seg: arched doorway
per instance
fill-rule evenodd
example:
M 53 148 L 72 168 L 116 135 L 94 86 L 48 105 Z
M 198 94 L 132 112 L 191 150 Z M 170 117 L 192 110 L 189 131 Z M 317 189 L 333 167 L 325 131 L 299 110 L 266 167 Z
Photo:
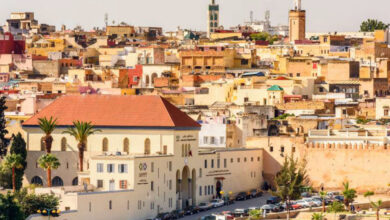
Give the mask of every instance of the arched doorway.
M 31 184 L 43 186 L 43 183 L 42 178 L 41 178 L 38 176 L 34 176 L 31 180 Z
M 181 186 L 181 190 L 182 206 L 182 210 L 190 205 L 190 184 L 191 180 L 189 174 L 190 176 L 190 172 L 188 166 L 185 166 L 183 169 L 182 173 Z
M 219 180 L 218 180 L 216 184 L 216 192 L 217 198 L 221 198 L 222 184 Z
M 63 186 L 63 184 L 64 186 L 63 181 L 60 177 L 57 176 L 53 178 L 52 181 L 52 185 L 53 187 L 58 186 Z
M 79 185 L 78 184 L 78 177 L 75 177 L 72 181 L 72 185 L 75 186 Z

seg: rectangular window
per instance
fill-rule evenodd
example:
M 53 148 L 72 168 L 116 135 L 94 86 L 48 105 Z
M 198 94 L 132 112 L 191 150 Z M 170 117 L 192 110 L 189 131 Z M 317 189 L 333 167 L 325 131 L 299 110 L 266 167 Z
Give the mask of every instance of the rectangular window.
M 154 172 L 154 164 L 155 163 L 151 162 L 151 172 Z
M 211 163 L 211 168 L 214 168 L 214 160 L 212 158 Z
M 207 187 L 208 191 L 208 195 L 212 194 L 211 193 L 211 189 L 210 185 Z
M 281 150 L 282 154 L 284 151 L 284 147 L 282 145 Z
M 224 168 L 228 167 L 227 166 L 227 159 L 225 157 L 224 162 Z
M 199 168 L 199 177 L 202 177 L 202 168 Z
M 121 180 L 120 179 L 119 184 L 120 189 L 127 189 L 127 180 Z
M 215 141 L 215 137 L 211 137 L 210 145 L 211 144 L 216 144 Z
M 169 170 L 170 171 L 172 171 L 172 161 L 169 161 L 169 166 L 168 164 Z
M 270 150 L 270 152 L 273 152 L 273 147 L 271 145 Z
M 169 180 L 169 190 L 172 190 L 172 180 Z
M 114 173 L 114 164 L 107 164 L 107 172 L 110 173 Z
M 211 189 L 211 194 L 214 194 L 214 188 L 212 184 Z
M 208 195 L 207 192 L 207 186 L 204 186 L 204 194 L 207 195 Z
M 103 188 L 103 180 L 97 180 L 97 188 Z
M 127 164 L 119 164 L 118 167 L 118 172 L 121 173 L 127 173 L 128 171 Z
M 224 144 L 225 142 L 225 141 L 224 137 L 220 137 L 220 144 Z
M 240 163 L 240 158 L 237 158 L 237 162 Z
M 103 171 L 103 164 L 102 163 L 98 163 L 97 166 L 97 171 L 98 173 L 102 173 Z
M 202 188 L 203 187 L 199 186 L 199 196 L 202 196 Z
M 150 186 L 151 187 L 151 191 L 154 191 L 154 182 L 152 180 Z
M 205 160 L 204 163 L 204 168 L 207 168 L 207 160 Z
M 220 168 L 220 159 L 217 159 L 217 168 Z
M 207 144 L 208 142 L 208 137 L 206 136 L 204 136 L 203 141 L 204 144 Z

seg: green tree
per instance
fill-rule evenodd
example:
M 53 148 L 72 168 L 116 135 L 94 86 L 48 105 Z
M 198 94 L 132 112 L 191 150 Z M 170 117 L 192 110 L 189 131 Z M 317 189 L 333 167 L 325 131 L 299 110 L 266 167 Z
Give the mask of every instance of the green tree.
M 337 201 L 334 202 L 330 204 L 332 205 L 328 206 L 328 207 L 327 211 L 331 213 L 335 213 L 334 214 L 336 220 L 336 214 L 340 212 L 342 212 L 346 209 L 344 209 L 344 205 L 341 203 Z
M 370 204 L 376 211 L 376 216 L 377 220 L 379 220 L 379 215 L 380 207 L 381 207 L 383 202 L 381 201 L 383 200 L 379 200 L 376 202 L 370 202 Z
M 6 102 L 6 97 L 4 96 L 3 95 L 0 99 L 0 158 L 3 158 L 7 153 L 7 148 L 9 144 L 9 139 L 5 138 L 5 135 L 9 133 L 8 132 L 6 129 L 6 121 L 4 113 L 7 108 L 5 104 Z
M 267 41 L 271 44 L 272 44 L 279 39 L 278 36 L 274 35 L 270 35 L 269 33 L 265 32 L 258 32 L 260 33 L 255 33 L 250 35 L 250 37 L 251 39 L 256 41 L 260 40 L 263 41 Z
M 18 168 L 15 170 L 16 176 L 16 189 L 18 190 L 22 187 L 22 183 L 25 169 L 26 169 L 27 165 L 27 154 L 26 143 L 21 134 L 22 133 L 18 133 L 15 137 L 13 134 L 12 138 L 12 142 L 10 150 L 11 155 L 12 154 L 16 154 L 21 156 L 22 158 L 22 168 Z
M 6 195 L 0 194 L 0 220 L 21 220 L 25 219 L 20 205 L 17 200 L 16 200 L 14 195 L 9 192 Z
M 54 195 L 44 194 L 37 195 L 33 193 L 32 194 L 28 194 L 27 189 L 25 188 L 16 193 L 16 197 L 20 205 L 25 217 L 27 217 L 32 214 L 36 214 L 37 210 L 44 209 L 57 209 L 59 204 L 59 198 Z
M 95 129 L 91 122 L 74 121 L 72 127 L 70 127 L 65 131 L 62 133 L 66 133 L 74 137 L 78 143 L 79 157 L 80 170 L 82 173 L 83 169 L 84 151 L 85 151 L 88 137 L 91 135 L 101 131 L 102 130 L 96 129 Z
M 57 169 L 60 165 L 58 158 L 51 154 L 44 154 L 46 155 L 42 155 L 38 160 L 38 163 L 41 168 L 47 171 L 47 181 L 48 187 L 51 187 L 51 173 L 52 169 Z
M 374 192 L 372 191 L 367 191 L 364 193 L 364 197 L 368 198 L 368 199 L 371 204 L 371 196 L 375 195 L 374 194 Z
M 313 213 L 312 216 L 312 220 L 323 220 L 325 216 L 324 215 L 323 213 Z
M 286 203 L 287 211 L 287 219 L 289 219 L 290 211 L 290 201 L 301 198 L 301 189 L 304 185 L 307 179 L 305 167 L 305 164 L 301 164 L 296 160 L 292 157 L 286 157 L 282 167 L 278 173 L 275 178 L 276 191 L 273 195 L 280 197 L 282 201 Z
M 352 188 L 350 188 L 348 180 L 347 182 L 344 182 L 343 185 L 344 189 L 343 189 L 342 193 L 344 197 L 344 204 L 349 211 L 349 207 L 350 203 L 352 203 L 357 196 L 356 194 L 356 190 Z
M 261 219 L 262 217 L 262 211 L 258 209 L 253 209 L 255 210 L 251 210 L 249 213 L 250 218 L 248 219 Z
M 51 119 L 47 119 L 46 117 L 42 118 L 39 118 L 39 123 L 38 123 L 41 130 L 45 133 L 44 140 L 46 151 L 47 153 L 51 153 L 51 151 L 53 139 L 51 135 L 55 128 L 57 124 L 57 119 L 55 119 L 52 117 L 49 118 Z
M 2 168 L 5 169 L 12 170 L 12 187 L 14 193 L 16 190 L 16 169 L 20 169 L 23 168 L 23 159 L 21 155 L 15 154 L 11 154 L 7 156 L 6 156 L 3 162 L 3 164 Z
M 5 188 L 6 189 L 11 189 L 12 187 L 12 171 L 7 169 L 4 169 L 2 164 L 0 164 L 0 186 Z
M 325 201 L 327 194 L 327 192 L 325 191 L 320 191 L 320 193 L 319 194 L 322 201 L 322 212 L 325 212 Z
M 376 20 L 377 19 L 369 19 L 367 20 L 362 22 L 360 27 L 360 31 L 363 32 L 374 32 L 376 30 L 384 30 L 388 28 L 389 26 L 389 24 L 385 24 L 384 22 Z

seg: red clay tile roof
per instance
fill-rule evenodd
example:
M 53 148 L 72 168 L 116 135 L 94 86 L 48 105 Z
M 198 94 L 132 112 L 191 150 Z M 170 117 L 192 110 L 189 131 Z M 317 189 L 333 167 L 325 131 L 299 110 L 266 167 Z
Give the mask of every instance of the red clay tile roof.
M 58 126 L 67 126 L 72 125 L 72 122 L 77 120 L 91 122 L 98 127 L 146 127 L 199 128 L 200 125 L 183 112 L 163 98 L 159 96 L 128 96 L 106 95 L 67 95 L 59 98 L 29 119 L 24 122 L 22 126 L 34 126 L 38 125 L 38 118 L 54 116 L 57 120 Z

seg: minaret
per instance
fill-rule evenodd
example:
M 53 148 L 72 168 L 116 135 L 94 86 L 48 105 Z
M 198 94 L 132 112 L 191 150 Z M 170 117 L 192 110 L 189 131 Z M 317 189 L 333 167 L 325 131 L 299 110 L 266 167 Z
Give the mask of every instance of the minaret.
M 290 10 L 289 15 L 289 36 L 290 42 L 294 43 L 297 40 L 303 40 L 305 39 L 306 27 L 306 11 L 301 9 L 301 0 L 294 0 L 294 9 Z
M 215 0 L 211 0 L 211 4 L 209 5 L 208 12 L 207 36 L 210 37 L 210 34 L 214 32 L 219 26 L 219 5 L 215 3 Z

